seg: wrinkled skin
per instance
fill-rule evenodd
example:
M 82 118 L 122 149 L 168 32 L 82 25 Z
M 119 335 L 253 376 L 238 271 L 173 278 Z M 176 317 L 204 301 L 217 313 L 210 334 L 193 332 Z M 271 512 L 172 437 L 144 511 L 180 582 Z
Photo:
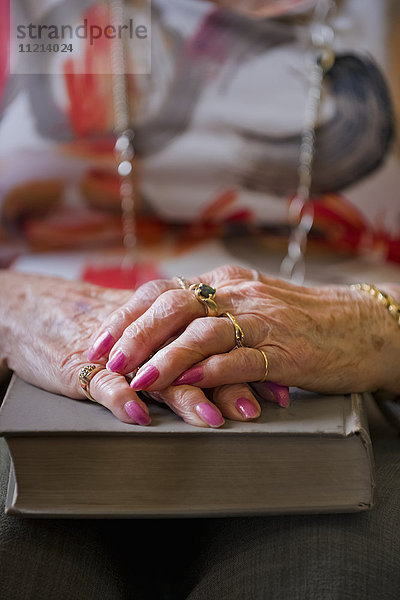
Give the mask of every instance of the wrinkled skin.
M 150 424 L 148 406 L 134 392 L 147 386 L 128 384 L 138 366 L 145 363 L 131 383 L 150 365 L 156 368 L 159 377 L 146 388 L 156 399 L 167 404 L 188 423 L 198 426 L 221 426 L 225 419 L 248 420 L 258 417 L 261 409 L 248 383 L 257 381 L 265 374 L 265 362 L 258 349 L 263 349 L 269 360 L 268 381 L 283 386 L 296 386 L 321 392 L 330 393 L 383 389 L 396 393 L 400 393 L 400 376 L 398 365 L 400 338 L 398 327 L 385 308 L 367 294 L 339 286 L 308 288 L 298 287 L 243 268 L 226 266 L 190 280 L 194 282 L 204 281 L 217 287 L 216 299 L 221 313 L 228 311 L 234 315 L 245 333 L 246 348 L 233 349 L 235 342 L 233 324 L 225 317 L 205 317 L 203 306 L 190 290 L 178 289 L 175 280 L 162 280 L 146 284 L 133 294 L 86 284 L 4 271 L 0 273 L 2 301 L 0 305 L 0 366 L 10 368 L 27 381 L 45 389 L 75 398 L 85 398 L 78 381 L 79 370 L 90 362 L 105 366 L 122 349 L 127 363 L 115 373 L 104 368 L 93 377 L 90 386 L 91 395 L 123 422 Z M 255 386 L 258 394 L 285 405 L 269 382 Z M 195 381 L 175 380 L 195 364 L 202 376 Z M 108 347 L 95 357 L 97 337 L 106 332 L 109 337 Z M 398 298 L 400 294 L 399 286 L 382 284 L 382 288 Z M 212 409 L 212 420 L 198 412 L 198 407 L 205 404 Z M 135 409 L 127 412 L 127 404 Z
M 87 355 L 91 343 L 106 317 L 118 309 L 118 314 L 124 314 L 124 309 L 119 308 L 131 299 L 131 292 L 112 290 L 84 283 L 65 281 L 61 279 L 14 273 L 10 271 L 0 271 L 0 286 L 2 297 L 0 308 L 0 367 L 11 369 L 28 382 L 47 390 L 74 398 L 84 398 L 78 379 L 79 370 L 90 362 Z M 237 409 L 235 402 L 237 398 L 245 396 L 254 406 L 253 418 L 259 415 L 260 409 L 247 385 L 222 386 L 213 392 L 209 389 L 206 396 L 200 388 L 191 386 L 170 387 L 157 393 L 157 400 L 166 403 L 189 423 L 198 426 L 210 426 L 194 410 L 199 403 L 205 403 L 215 411 L 218 417 L 212 426 L 218 426 L 225 422 L 221 414 L 231 419 L 243 420 L 250 418 Z M 95 400 L 107 407 L 120 420 L 129 423 L 149 424 L 150 420 L 147 406 L 130 387 L 124 375 L 112 373 L 104 369 L 95 374 L 90 384 L 90 391 Z M 138 293 L 137 316 L 145 309 Z M 125 407 L 127 402 L 136 407 L 135 411 L 127 413 Z M 154 300 L 158 295 L 158 284 L 152 284 Z M 95 360 L 98 365 L 106 365 L 106 358 Z
M 365 292 L 352 290 L 346 286 L 301 287 L 262 275 L 255 271 L 226 265 L 189 281 L 202 281 L 217 288 L 216 298 L 220 314 L 228 311 L 235 316 L 245 334 L 246 347 L 231 351 L 235 343 L 233 326 L 227 318 L 205 318 L 203 307 L 190 290 L 176 289 L 176 283 L 169 281 L 155 282 L 139 291 L 142 306 L 148 305 L 147 311 L 138 318 L 137 298 L 133 298 L 122 308 L 117 310 L 104 324 L 101 332 L 110 332 L 114 343 L 107 350 L 110 360 L 107 366 L 112 367 L 114 358 L 122 352 L 124 364 L 116 370 L 123 373 L 131 372 L 156 351 L 137 375 L 150 365 L 159 371 L 157 379 L 149 385 L 132 382 L 135 388 L 156 391 L 182 381 L 182 372 L 196 365 L 203 376 L 192 384 L 207 388 L 225 384 L 257 381 L 263 376 L 265 369 L 264 358 L 256 349 L 263 349 L 269 360 L 269 380 L 284 386 L 294 386 L 325 393 L 342 393 L 384 389 L 398 393 L 400 389 L 400 377 L 397 361 L 400 338 L 398 327 L 385 308 Z M 388 292 L 399 296 L 399 286 L 386 286 Z M 176 338 L 166 346 L 162 347 L 170 338 Z M 158 293 L 155 299 L 154 286 Z
M 86 355 L 91 336 L 96 327 L 100 326 L 103 318 L 129 297 L 126 293 L 103 289 L 80 283 L 69 282 L 52 278 L 23 275 L 6 272 L 0 275 L 4 281 L 3 292 L 13 301 L 8 303 L 2 297 L 1 312 L 1 354 L 8 367 L 28 382 L 53 392 L 64 394 L 73 398 L 80 398 L 84 397 L 79 385 L 77 374 L 80 368 L 88 363 Z M 125 378 L 120 375 L 115 376 L 105 371 L 93 380 L 91 391 L 101 397 L 102 401 L 120 420 L 129 421 L 122 411 L 120 399 L 120 394 L 129 394 L 130 399 L 136 398 L 130 392 Z M 113 386 L 118 389 L 112 397 L 110 391 Z

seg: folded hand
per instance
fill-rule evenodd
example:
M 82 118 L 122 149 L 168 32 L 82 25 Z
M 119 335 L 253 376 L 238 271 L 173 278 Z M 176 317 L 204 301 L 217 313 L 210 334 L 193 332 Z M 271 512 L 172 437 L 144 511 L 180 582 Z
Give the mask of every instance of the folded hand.
M 135 390 L 159 391 L 173 385 L 187 385 L 211 388 L 231 383 L 257 382 L 265 376 L 265 353 L 268 359 L 268 380 L 282 386 L 295 386 L 324 393 L 343 393 L 376 389 L 383 382 L 378 359 L 382 316 L 375 302 L 365 294 L 351 290 L 346 286 L 300 287 L 239 267 L 227 266 L 190 279 L 190 283 L 204 282 L 215 288 L 219 314 L 229 312 L 234 316 L 244 333 L 245 347 L 235 348 L 235 330 L 229 317 L 205 317 L 204 307 L 191 290 L 179 288 L 174 280 L 165 280 L 145 285 L 103 324 L 102 332 L 92 348 L 92 356 L 109 354 L 108 367 L 112 372 L 125 373 L 133 372 L 144 362 L 130 385 Z

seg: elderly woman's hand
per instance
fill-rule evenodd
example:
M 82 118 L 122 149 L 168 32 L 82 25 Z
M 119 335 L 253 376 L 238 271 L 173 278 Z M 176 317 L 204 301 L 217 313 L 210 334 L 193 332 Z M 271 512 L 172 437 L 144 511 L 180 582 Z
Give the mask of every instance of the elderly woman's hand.
M 21 274 L 9 271 L 0 271 L 0 284 L 2 291 L 0 307 L 0 368 L 9 367 L 25 380 L 47 390 L 74 398 L 85 398 L 78 379 L 79 370 L 90 362 L 105 366 L 106 359 L 99 356 L 89 361 L 87 355 L 90 344 L 106 317 L 122 305 L 126 304 L 132 296 L 130 292 L 108 289 L 83 283 L 66 281 L 61 279 Z M 231 419 L 242 420 L 256 418 L 260 413 L 260 408 L 247 386 L 239 384 L 232 386 L 221 386 L 215 390 L 207 390 L 207 396 L 200 388 L 187 385 L 160 390 L 153 396 L 159 401 L 167 404 L 188 423 L 199 426 L 220 427 L 224 422 L 223 415 Z M 129 377 L 103 369 L 93 376 L 90 383 L 90 393 L 95 400 L 109 409 L 121 421 L 146 425 L 150 423 L 149 411 L 146 405 L 129 386 Z M 140 293 L 133 296 L 137 302 L 138 315 L 147 308 L 146 300 Z M 150 284 L 148 288 L 159 292 L 158 284 Z
M 172 385 L 191 385 L 209 388 L 230 383 L 256 382 L 264 377 L 266 364 L 261 349 L 268 358 L 268 380 L 284 386 L 295 386 L 326 393 L 354 392 L 384 388 L 396 391 L 400 390 L 400 375 L 394 364 L 400 334 L 395 323 L 376 300 L 363 292 L 352 290 L 345 286 L 300 287 L 261 275 L 252 270 L 227 265 L 190 281 L 202 281 L 216 288 L 216 298 L 220 314 L 228 312 L 234 315 L 244 333 L 246 347 L 236 349 L 233 323 L 226 317 L 204 317 L 204 307 L 190 290 L 178 289 L 175 282 L 163 282 L 155 298 L 149 294 L 147 312 L 138 311 L 134 301 L 118 311 L 105 323 L 101 339 L 107 339 L 110 353 L 108 367 L 112 372 L 127 373 L 133 371 L 146 360 L 130 385 L 136 390 L 157 391 Z M 100 349 L 98 340 L 92 352 Z
M 28 382 L 53 392 L 76 398 L 85 398 L 79 383 L 78 375 L 81 368 L 88 364 L 87 352 L 93 332 L 100 326 L 103 318 L 128 298 L 130 294 L 82 283 L 66 281 L 61 279 L 22 274 L 9 271 L 0 271 L 1 298 L 0 313 L 0 330 L 1 336 L 0 361 Z M 150 421 L 146 404 L 140 400 L 130 387 L 125 377 L 103 369 L 94 376 L 90 384 L 91 395 L 99 402 L 111 410 L 117 418 L 124 422 L 146 424 Z M 100 365 L 106 361 L 97 361 Z

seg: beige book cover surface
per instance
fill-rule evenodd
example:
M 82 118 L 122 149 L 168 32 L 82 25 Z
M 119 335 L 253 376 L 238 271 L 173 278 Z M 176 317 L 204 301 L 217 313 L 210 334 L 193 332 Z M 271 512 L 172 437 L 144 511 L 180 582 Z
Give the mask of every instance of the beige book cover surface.
M 104 407 L 89 402 L 73 400 L 41 390 L 14 376 L 0 411 L 0 433 L 5 436 L 13 462 L 6 511 L 19 516 L 112 517 L 214 516 L 320 512 L 341 512 L 367 510 L 373 506 L 374 464 L 370 438 L 361 396 L 357 394 L 323 396 L 291 388 L 291 407 L 284 409 L 264 401 L 261 417 L 256 422 L 244 423 L 228 421 L 222 429 L 197 428 L 186 424 L 167 408 L 155 403 L 150 406 L 152 426 L 144 427 L 121 423 Z

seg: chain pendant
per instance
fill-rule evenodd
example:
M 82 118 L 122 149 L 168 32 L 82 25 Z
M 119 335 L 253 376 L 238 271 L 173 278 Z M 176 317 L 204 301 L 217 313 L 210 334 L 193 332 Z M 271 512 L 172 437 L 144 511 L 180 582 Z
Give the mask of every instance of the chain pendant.
M 312 55 L 313 55 L 305 113 L 299 153 L 298 172 L 298 185 L 297 190 L 289 205 L 288 218 L 291 231 L 288 242 L 287 254 L 281 264 L 280 273 L 283 278 L 300 285 L 305 281 L 305 258 L 308 236 L 314 221 L 314 208 L 310 197 L 311 193 L 312 171 L 315 152 L 316 129 L 319 114 L 324 77 L 333 65 L 335 57 L 332 47 L 334 34 L 332 29 L 325 23 L 335 3 L 330 0 L 323 0 L 318 3 L 315 10 L 314 22 L 311 27 Z
M 130 113 L 128 97 L 126 59 L 124 44 L 118 40 L 114 40 L 111 49 L 112 79 L 114 107 L 114 127 L 117 138 L 114 148 L 120 184 L 121 214 L 123 242 L 125 253 L 121 268 L 129 275 L 137 259 L 137 244 L 135 210 L 135 194 L 133 182 L 133 163 L 135 155 L 134 144 L 134 131 L 130 129 Z M 124 0 L 108 0 L 111 22 L 115 25 L 124 21 Z

